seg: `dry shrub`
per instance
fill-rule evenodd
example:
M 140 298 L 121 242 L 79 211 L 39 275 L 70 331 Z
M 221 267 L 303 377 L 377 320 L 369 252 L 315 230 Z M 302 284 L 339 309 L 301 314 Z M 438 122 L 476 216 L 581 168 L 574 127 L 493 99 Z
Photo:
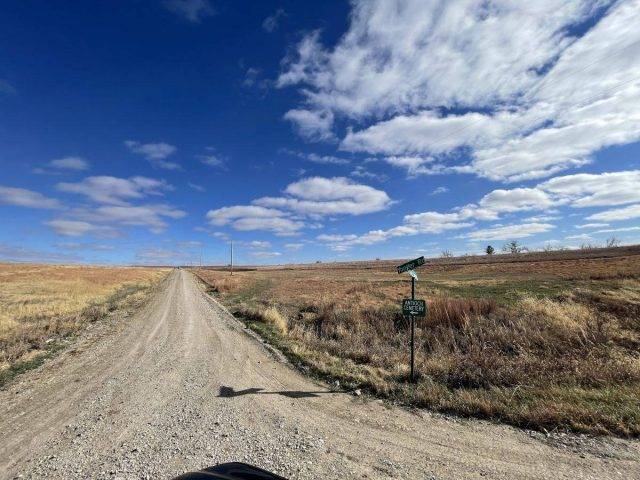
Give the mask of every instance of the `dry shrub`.
M 270 306 L 260 312 L 261 319 L 266 323 L 276 328 L 282 335 L 286 335 L 288 331 L 287 319 L 283 316 L 275 306 Z
M 482 315 L 488 315 L 492 313 L 496 310 L 497 306 L 496 302 L 491 299 L 457 298 L 437 297 L 429 302 L 429 316 L 419 322 L 423 326 L 446 325 L 450 327 L 461 327 L 467 324 L 470 319 Z
M 228 276 L 213 279 L 208 281 L 209 284 L 214 292 L 221 293 L 228 293 L 237 291 L 242 285 L 242 279 L 237 276 L 232 276 L 228 275 Z

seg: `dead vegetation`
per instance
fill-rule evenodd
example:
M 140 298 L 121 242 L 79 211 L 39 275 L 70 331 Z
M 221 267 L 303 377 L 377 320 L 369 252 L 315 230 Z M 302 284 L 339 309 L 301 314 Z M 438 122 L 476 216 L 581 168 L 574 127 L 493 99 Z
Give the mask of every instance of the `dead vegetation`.
M 42 359 L 60 347 L 59 341 L 77 332 L 87 324 L 99 320 L 108 313 L 141 302 L 151 286 L 167 274 L 167 270 L 148 268 L 86 267 L 20 264 L 0 264 L 0 384 L 18 372 L 41 363 Z
M 364 269 L 355 264 L 348 268 L 267 269 L 238 273 L 231 278 L 226 272 L 203 270 L 197 271 L 236 313 L 297 361 L 324 378 L 337 378 L 348 386 L 362 388 L 384 397 L 445 412 L 500 420 L 523 427 L 548 430 L 559 429 L 626 436 L 640 436 L 640 280 L 640 255 L 609 256 L 598 259 L 569 258 L 550 261 L 537 253 L 537 262 L 520 263 L 517 273 L 512 263 L 484 263 L 474 267 L 471 263 L 456 271 L 422 268 L 416 296 L 428 299 L 429 316 L 418 321 L 416 331 L 419 380 L 416 386 L 408 385 L 408 323 L 401 315 L 399 301 L 408 294 L 409 282 L 385 265 Z M 624 269 L 624 275 L 604 275 L 612 264 Z M 490 279 L 485 276 L 487 266 L 492 267 Z M 563 268 L 542 268 L 561 263 Z

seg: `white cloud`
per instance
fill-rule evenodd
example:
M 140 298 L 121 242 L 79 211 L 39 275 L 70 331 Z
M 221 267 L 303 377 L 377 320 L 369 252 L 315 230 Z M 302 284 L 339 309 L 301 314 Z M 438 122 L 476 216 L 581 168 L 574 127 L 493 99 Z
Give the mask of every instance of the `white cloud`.
M 224 168 L 225 164 L 223 160 L 217 156 L 209 154 L 210 155 L 201 155 L 197 156 L 201 163 L 205 165 L 213 167 Z
M 249 241 L 248 247 L 254 249 L 266 249 L 271 248 L 271 243 L 267 241 L 259 241 L 255 240 L 250 242 Z
M 166 229 L 168 225 L 164 218 L 178 219 L 185 216 L 186 212 L 164 204 L 142 205 L 138 206 L 128 205 L 103 205 L 93 209 L 79 208 L 69 212 L 68 217 L 53 220 L 44 223 L 54 229 L 58 234 L 73 236 L 80 236 L 88 234 L 104 237 L 111 237 L 119 235 L 118 227 L 144 227 L 155 233 L 160 233 Z
M 354 168 L 350 174 L 351 176 L 359 178 L 364 178 L 374 180 L 380 182 L 385 182 L 390 178 L 386 174 L 376 173 L 372 172 L 362 165 L 359 165 Z
M 204 192 L 205 190 L 206 189 L 202 186 L 201 185 L 189 182 L 188 181 L 188 186 L 193 189 L 200 192 Z
M 184 18 L 188 21 L 194 23 L 199 23 L 206 17 L 215 15 L 215 11 L 211 4 L 208 0 L 164 0 L 163 3 L 166 9 Z
M 285 15 L 285 11 L 280 7 L 278 10 L 264 19 L 262 26 L 266 32 L 271 33 L 276 30 L 280 22 Z
M 258 206 L 233 206 L 229 207 L 223 207 L 216 210 L 210 210 L 206 216 L 209 221 L 212 225 L 220 226 L 229 224 L 230 222 L 239 218 L 268 218 L 281 217 L 285 216 L 285 213 L 278 210 L 265 208 Z
M 128 140 L 123 143 L 134 153 L 141 155 L 151 162 L 151 164 L 157 167 L 168 170 L 179 170 L 183 168 L 177 163 L 165 160 L 171 155 L 174 154 L 178 149 L 174 146 L 163 142 L 155 143 L 150 143 L 144 144 L 138 141 Z
M 422 0 L 405 1 L 400 4 L 378 1 L 354 1 L 350 28 L 333 50 L 326 50 L 319 42 L 319 32 L 315 31 L 305 37 L 297 47 L 297 52 L 285 60 L 286 69 L 278 80 L 281 85 L 306 83 L 310 91 L 305 93 L 308 102 L 322 108 L 332 108 L 346 115 L 359 118 L 370 115 L 444 105 L 491 105 L 497 100 L 505 100 L 520 92 L 523 84 L 530 85 L 536 81 L 535 69 L 541 68 L 570 44 L 571 39 L 562 37 L 562 29 L 585 19 L 592 10 L 591 2 L 542 1 L 530 4 L 497 1 L 489 5 L 475 2 L 441 4 L 436 2 L 426 4 Z
M 490 227 L 485 229 L 475 230 L 469 233 L 460 236 L 460 238 L 465 238 L 473 240 L 508 240 L 524 238 L 540 233 L 544 233 L 554 228 L 554 225 L 546 223 L 525 223 L 503 226 Z
M 90 167 L 88 163 L 84 158 L 72 156 L 53 160 L 49 162 L 49 165 L 54 168 L 79 171 L 86 170 Z
M 557 177 L 538 185 L 538 187 L 568 200 L 576 207 L 611 206 L 640 202 L 640 170 L 595 174 L 580 174 Z
M 432 196 L 441 194 L 446 193 L 449 191 L 449 188 L 442 186 L 440 186 L 433 190 L 430 194 Z
M 278 257 L 282 255 L 280 252 L 274 251 L 255 251 L 248 254 L 252 256 L 252 257 L 262 259 L 269 259 Z
M 399 3 L 377 0 L 353 2 L 349 28 L 332 49 L 321 45 L 319 30 L 309 33 L 284 60 L 277 86 L 300 85 L 303 103 L 291 112 L 303 135 L 318 139 L 332 139 L 334 126 L 347 123 L 347 131 L 340 148 L 396 157 L 434 158 L 438 169 L 422 164 L 397 165 L 414 169 L 411 175 L 440 173 L 445 166 L 501 181 L 517 181 L 543 177 L 590 162 L 593 154 L 604 147 L 640 141 L 640 57 L 636 54 L 640 38 L 640 3 L 636 0 L 616 2 L 592 0 L 577 1 L 547 0 L 536 2 L 430 2 L 409 0 Z M 576 37 L 576 26 L 590 25 L 582 37 Z
M 208 221 L 213 225 L 229 225 L 238 230 L 269 230 L 281 235 L 295 234 L 304 227 L 316 228 L 317 224 L 302 222 L 304 218 L 318 219 L 328 215 L 359 215 L 384 210 L 393 203 L 385 192 L 366 185 L 360 184 L 343 177 L 330 178 L 318 177 L 311 177 L 289 184 L 284 191 L 285 196 L 277 197 L 264 197 L 254 200 L 251 205 L 239 205 L 210 210 L 207 214 Z
M 474 225 L 474 219 L 471 211 L 465 210 L 451 213 L 442 213 L 431 211 L 420 213 L 407 215 L 403 218 L 405 223 L 416 228 L 418 233 L 440 233 L 449 230 L 458 229 Z
M 628 227 L 609 229 L 604 229 L 593 232 L 598 234 L 607 233 L 629 232 L 634 231 L 640 231 L 640 226 L 635 226 L 633 227 Z
M 303 248 L 305 244 L 301 243 L 288 243 L 284 245 L 285 248 L 290 251 L 297 251 Z
M 61 208 L 60 202 L 56 199 L 46 197 L 38 192 L 20 188 L 0 186 L 0 204 L 12 205 L 32 208 L 53 209 Z
M 331 131 L 334 117 L 332 113 L 328 111 L 316 111 L 301 109 L 292 109 L 285 113 L 284 118 L 294 124 L 298 133 L 302 136 L 310 140 L 327 140 L 335 137 Z
M 568 236 L 565 237 L 566 240 L 580 240 L 589 241 L 594 239 L 588 234 L 584 233 L 580 234 Z
M 323 164 L 345 165 L 350 163 L 349 159 L 338 157 L 331 155 L 320 155 L 316 153 L 305 153 L 287 149 L 286 148 L 281 150 L 283 152 L 314 163 Z
M 142 198 L 149 195 L 162 195 L 163 191 L 173 189 L 163 180 L 158 180 L 140 176 L 132 177 L 127 179 L 109 176 L 92 176 L 84 179 L 80 182 L 76 183 L 59 183 L 56 187 L 58 190 L 70 193 L 76 193 L 84 195 L 97 203 L 101 203 L 117 205 L 127 205 L 129 200 Z
M 93 243 L 63 242 L 54 244 L 55 247 L 62 249 L 73 251 L 80 251 L 84 250 L 97 251 L 111 251 L 115 250 L 115 246 L 112 245 Z
M 606 227 L 610 225 L 607 223 L 586 223 L 588 224 L 577 225 L 576 228 L 581 229 L 592 229 Z
M 97 234 L 107 236 L 117 234 L 117 227 L 145 227 L 156 233 L 163 231 L 168 225 L 165 218 L 177 219 L 186 216 L 185 212 L 167 204 L 156 204 L 136 205 L 129 203 L 134 200 L 139 200 L 149 196 L 160 196 L 165 191 L 173 188 L 164 181 L 139 176 L 126 179 L 108 176 L 93 176 L 76 183 L 60 183 L 56 186 L 61 191 L 80 194 L 99 204 L 97 207 L 91 207 L 82 206 L 69 211 L 65 218 L 57 219 L 47 224 L 60 233 L 70 235 Z
M 608 210 L 591 215 L 586 218 L 589 220 L 602 221 L 606 222 L 615 221 L 627 220 L 629 219 L 640 218 L 640 203 L 635 205 L 631 205 L 623 208 L 613 209 Z
M 180 264 L 195 263 L 199 262 L 200 259 L 197 253 L 176 249 L 177 250 L 154 247 L 137 250 L 135 254 L 136 261 L 141 264 L 154 265 Z
M 88 222 L 73 220 L 53 220 L 44 223 L 49 226 L 57 233 L 61 235 L 72 236 L 83 236 L 93 231 L 97 228 Z
M 616 205 L 633 201 L 637 198 L 640 182 L 636 183 L 639 171 L 623 171 L 612 173 L 570 175 L 557 177 L 531 188 L 496 189 L 482 197 L 478 202 L 458 207 L 447 213 L 432 211 L 406 215 L 402 225 L 386 230 L 373 230 L 363 235 L 325 237 L 320 235 L 319 240 L 343 251 L 350 246 L 355 245 L 381 242 L 393 237 L 429 233 L 440 233 L 451 230 L 457 230 L 473 226 L 477 221 L 496 221 L 506 214 L 527 211 L 541 211 L 547 213 L 523 219 L 521 225 L 498 226 L 473 232 L 462 237 L 471 239 L 476 235 L 507 235 L 512 233 L 514 238 L 523 238 L 519 235 L 528 232 L 527 228 L 553 228 L 549 222 L 558 219 L 558 215 L 549 215 L 558 207 L 567 205 L 573 208 L 590 207 L 596 205 Z M 640 205 L 633 205 L 626 208 L 605 211 L 586 217 L 590 220 L 608 221 L 623 220 L 640 217 Z M 590 223 L 577 228 L 597 228 L 608 225 L 603 223 Z
M 167 224 L 162 217 L 177 219 L 184 217 L 186 212 L 167 205 L 159 204 L 157 205 L 126 206 L 110 205 L 102 206 L 86 214 L 87 217 L 99 222 L 112 223 L 125 226 L 131 226 L 148 227 L 152 232 L 159 233 L 166 229 Z
M 75 254 L 62 253 L 30 249 L 23 246 L 16 246 L 0 243 L 0 258 L 7 260 L 21 262 L 42 262 L 59 263 L 57 262 L 71 263 L 80 261 L 83 259 Z
M 356 183 L 344 177 L 327 178 L 321 177 L 311 177 L 291 184 L 284 190 L 288 197 L 265 197 L 255 200 L 255 204 L 267 207 L 281 208 L 307 215 L 342 215 L 346 214 L 357 215 L 384 210 L 393 203 L 385 192 L 366 185 Z
M 516 188 L 509 190 L 497 189 L 484 196 L 479 203 L 480 207 L 499 212 L 513 212 L 525 210 L 543 210 L 557 204 L 548 194 L 541 190 L 534 188 Z
M 304 226 L 303 222 L 297 221 L 286 217 L 286 213 L 276 209 L 269 208 L 253 205 L 248 205 L 244 206 L 239 206 L 223 207 L 215 210 L 211 210 L 207 213 L 206 217 L 210 224 L 218 226 L 230 225 L 237 230 L 243 231 L 260 230 L 266 230 L 274 232 L 281 235 L 289 235 L 294 234 Z
M 181 248 L 189 249 L 200 248 L 204 245 L 201 243 L 203 242 L 190 240 L 191 241 L 182 241 L 177 243 L 177 246 Z

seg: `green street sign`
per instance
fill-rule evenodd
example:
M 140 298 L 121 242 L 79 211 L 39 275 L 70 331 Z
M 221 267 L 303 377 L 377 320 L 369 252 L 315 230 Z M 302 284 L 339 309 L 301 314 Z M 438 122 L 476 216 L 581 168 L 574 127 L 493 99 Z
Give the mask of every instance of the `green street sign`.
M 409 299 L 403 299 L 402 304 L 402 311 L 404 315 L 418 316 L 422 317 L 426 316 L 427 309 L 425 300 Z
M 420 257 L 415 259 L 398 266 L 397 265 L 397 270 L 398 274 L 409 271 L 409 270 L 413 270 L 417 267 L 422 265 L 425 264 L 425 260 L 424 255 Z

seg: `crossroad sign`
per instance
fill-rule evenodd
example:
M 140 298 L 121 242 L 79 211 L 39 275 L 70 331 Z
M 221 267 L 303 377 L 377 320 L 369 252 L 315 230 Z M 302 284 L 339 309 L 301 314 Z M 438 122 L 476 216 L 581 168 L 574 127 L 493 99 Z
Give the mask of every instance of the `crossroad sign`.
M 402 306 L 402 311 L 404 315 L 418 316 L 422 317 L 426 316 L 426 304 L 425 300 L 411 299 L 403 299 Z
M 410 373 L 410 382 L 416 382 L 415 371 L 415 329 L 416 317 L 425 317 L 427 312 L 426 303 L 424 300 L 415 300 L 415 285 L 418 277 L 414 269 L 425 264 L 425 258 L 422 256 L 417 258 L 396 267 L 398 274 L 408 272 L 411 276 L 411 299 L 404 299 L 402 302 L 402 311 L 404 315 L 408 315 L 411 320 L 411 340 Z
M 426 262 L 424 256 L 422 256 L 415 259 L 398 266 L 397 265 L 397 270 L 398 274 L 409 271 L 409 270 L 413 270 L 417 267 L 422 265 Z

